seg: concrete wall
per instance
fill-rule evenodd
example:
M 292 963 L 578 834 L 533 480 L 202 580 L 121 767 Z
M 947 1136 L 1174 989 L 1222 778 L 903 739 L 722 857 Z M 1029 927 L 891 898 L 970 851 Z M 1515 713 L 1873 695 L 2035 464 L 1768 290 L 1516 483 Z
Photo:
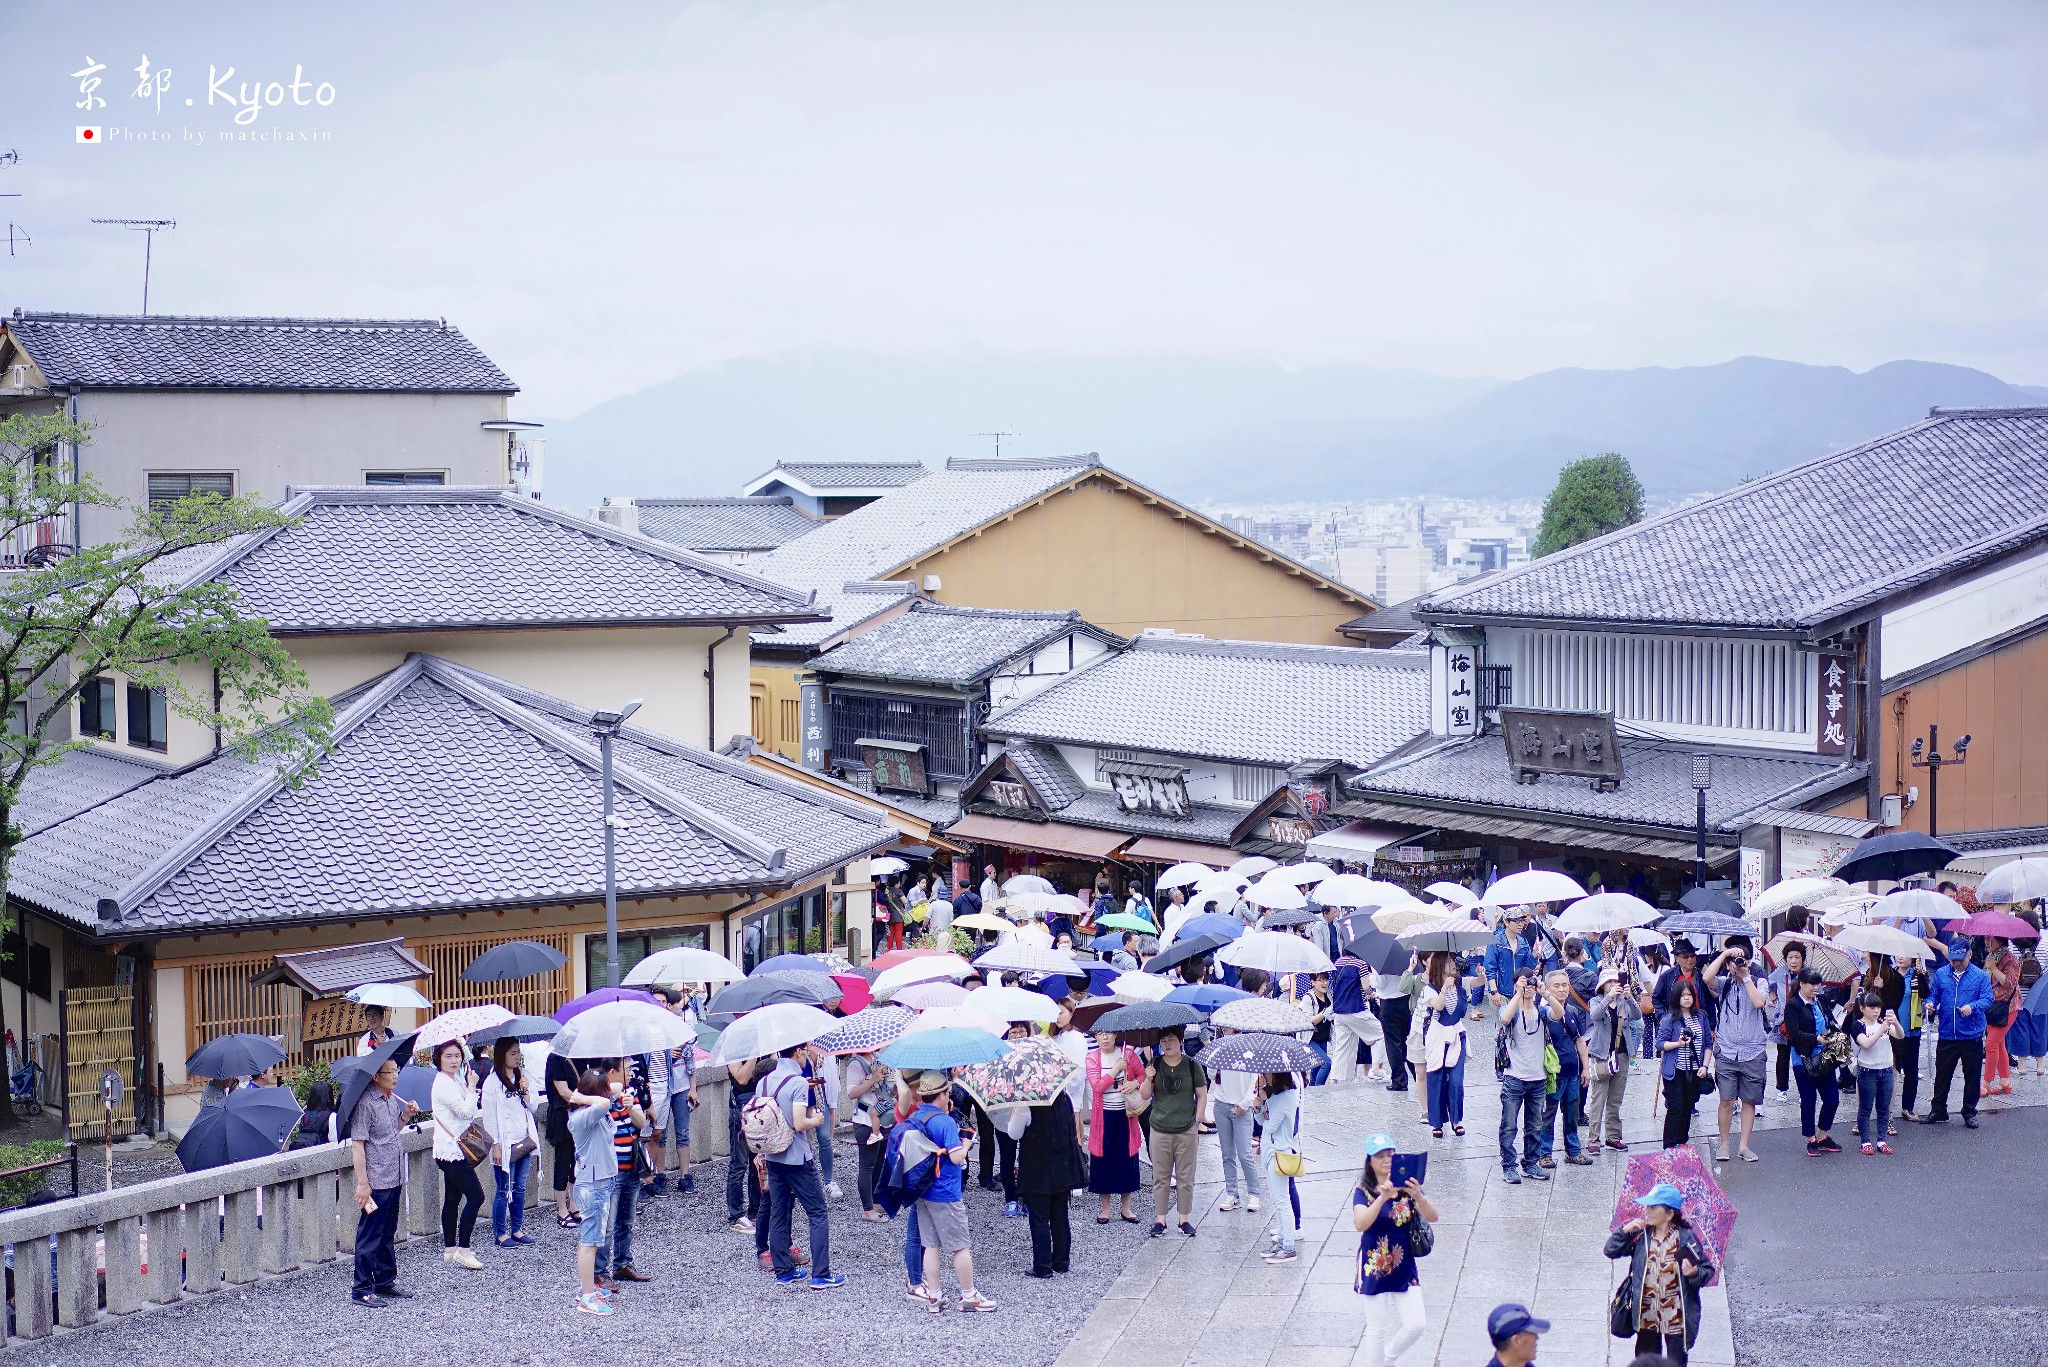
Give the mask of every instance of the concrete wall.
M 493 485 L 509 483 L 506 433 L 483 430 L 481 423 L 506 419 L 507 396 L 475 394 L 376 394 L 200 391 L 182 392 L 120 391 L 80 394 L 77 415 L 95 426 L 92 440 L 81 453 L 82 467 L 116 495 L 139 503 L 146 500 L 149 472 L 235 472 L 237 492 L 280 498 L 288 484 L 361 485 L 369 471 L 439 470 L 450 485 Z M 87 544 L 107 540 L 123 530 L 126 518 L 111 509 L 86 509 L 82 540 Z
M 1964 766 L 1945 765 L 1939 779 L 1939 834 L 2048 825 L 2048 735 L 2041 724 L 2048 715 L 2048 632 L 2040 632 L 1909 686 L 1886 693 L 1879 711 L 1882 727 L 1876 747 L 1885 793 L 1900 793 L 1917 786 L 1920 800 L 1904 812 L 1903 828 L 1927 832 L 1932 808 L 1929 770 L 1912 767 L 1909 749 L 1914 739 L 1926 740 L 1930 725 L 1938 726 L 1943 756 L 1953 756 L 1955 741 L 1966 734 L 1973 737 Z

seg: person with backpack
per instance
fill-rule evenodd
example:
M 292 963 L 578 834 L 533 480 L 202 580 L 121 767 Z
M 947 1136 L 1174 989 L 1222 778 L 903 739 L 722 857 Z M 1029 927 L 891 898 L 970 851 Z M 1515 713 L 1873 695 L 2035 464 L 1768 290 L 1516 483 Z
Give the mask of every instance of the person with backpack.
M 807 1286 L 815 1290 L 843 1287 L 845 1278 L 830 1270 L 829 1223 L 826 1201 L 814 1159 L 817 1133 L 824 1125 L 825 1111 L 812 1100 L 812 1088 L 802 1069 L 809 1046 L 797 1043 L 782 1052 L 741 1115 L 742 1132 L 767 1190 L 768 1242 L 777 1285 L 794 1286 L 806 1281 L 791 1245 L 793 1206 L 801 1201 L 809 1224 L 811 1268 Z
M 1541 1002 L 1534 970 L 1520 972 L 1514 980 L 1513 992 L 1499 1012 L 1500 1022 L 1495 1064 L 1501 1087 L 1501 1111 L 1498 1140 L 1504 1183 L 1520 1184 L 1524 1176 L 1535 1181 L 1550 1181 L 1550 1173 L 1538 1165 L 1540 1132 L 1548 1085 L 1545 1051 L 1550 1046 L 1546 1006 Z M 1521 1134 L 1520 1173 L 1517 1168 L 1516 1138 L 1518 1127 Z
M 1548 999 L 1544 1021 L 1549 1047 L 1558 1064 L 1554 1085 L 1546 1094 L 1538 1146 L 1538 1167 L 1553 1170 L 1557 1164 L 1553 1153 L 1560 1127 L 1568 1165 L 1591 1165 L 1592 1159 L 1584 1155 L 1580 1132 L 1583 1123 L 1584 1085 L 1591 1068 L 1586 1039 L 1588 1024 L 1585 1011 L 1571 1000 L 1572 990 L 1568 973 L 1561 969 L 1549 973 L 1543 986 Z
M 1756 1118 L 1763 1096 L 1771 1022 L 1767 983 L 1750 964 L 1749 944 L 1733 937 L 1701 974 L 1705 1001 L 1712 1003 L 1715 1074 L 1719 1094 L 1717 1159 L 1723 1163 L 1729 1160 L 1731 1120 L 1740 1109 L 1740 1159 L 1746 1162 L 1759 1161 L 1750 1144 Z
M 945 1310 L 942 1279 L 942 1257 L 950 1252 L 959 1289 L 959 1306 L 964 1312 L 989 1313 L 998 1307 L 977 1290 L 963 1195 L 963 1167 L 968 1147 L 951 1115 L 953 1102 L 951 1082 L 943 1072 L 927 1072 L 920 1077 L 917 1090 L 921 1103 L 907 1121 L 935 1151 L 931 1180 L 915 1201 L 916 1219 L 923 1248 L 923 1298 L 933 1315 Z

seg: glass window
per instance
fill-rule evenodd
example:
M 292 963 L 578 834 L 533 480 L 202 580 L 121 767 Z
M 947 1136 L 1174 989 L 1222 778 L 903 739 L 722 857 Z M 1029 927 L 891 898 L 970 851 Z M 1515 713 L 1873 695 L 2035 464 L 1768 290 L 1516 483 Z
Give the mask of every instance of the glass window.
M 161 752 L 167 750 L 167 702 L 164 690 L 144 688 L 132 683 L 127 686 L 128 743 L 132 746 Z
M 442 471 L 373 471 L 365 473 L 364 484 L 372 487 L 441 487 L 446 485 L 446 473 Z
M 116 732 L 116 712 L 115 683 L 113 679 L 102 676 L 87 681 L 79 695 L 79 733 L 82 738 L 114 739 Z
M 685 926 L 645 932 L 621 932 L 619 939 L 621 980 L 643 959 L 658 951 L 679 947 L 709 948 L 709 926 Z M 599 933 L 585 937 L 586 983 L 593 990 L 610 984 L 606 936 Z
M 26 943 L 19 929 L 7 930 L 0 940 L 0 978 L 18 987 L 26 987 L 33 995 L 52 1001 L 52 958 L 50 948 L 42 943 Z
M 167 511 L 180 500 L 195 494 L 210 494 L 225 498 L 233 497 L 235 476 L 230 473 L 177 473 L 152 473 L 147 476 L 149 506 L 152 512 L 161 513 Z

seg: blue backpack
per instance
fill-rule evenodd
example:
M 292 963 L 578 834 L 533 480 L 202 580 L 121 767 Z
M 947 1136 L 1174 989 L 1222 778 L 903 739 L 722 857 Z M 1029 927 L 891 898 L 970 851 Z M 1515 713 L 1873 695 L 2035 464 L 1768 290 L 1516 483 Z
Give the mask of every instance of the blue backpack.
M 937 1177 L 939 1156 L 936 1152 L 905 1169 L 901 1145 L 907 1133 L 917 1132 L 929 1140 L 931 1136 L 912 1118 L 898 1123 L 891 1129 L 882 1162 L 880 1179 L 875 1188 L 875 1200 L 886 1215 L 893 1217 L 901 1210 L 911 1206 L 929 1191 Z

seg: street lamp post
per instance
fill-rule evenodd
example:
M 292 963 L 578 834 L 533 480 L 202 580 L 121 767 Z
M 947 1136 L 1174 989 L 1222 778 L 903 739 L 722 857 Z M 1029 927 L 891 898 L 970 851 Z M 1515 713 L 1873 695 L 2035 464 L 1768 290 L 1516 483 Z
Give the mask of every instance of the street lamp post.
M 1708 754 L 1696 752 L 1690 756 L 1690 770 L 1691 784 L 1696 793 L 1696 851 L 1694 884 L 1696 888 L 1704 888 L 1707 880 L 1707 794 L 1711 786 L 1711 758 Z
M 599 741 L 601 753 L 607 962 L 609 986 L 618 987 L 620 979 L 616 885 L 616 819 L 614 809 L 613 743 L 627 719 L 641 707 L 642 699 L 629 702 L 616 712 L 595 711 L 590 722 Z
M 1972 738 L 1967 733 L 1955 743 L 1953 755 L 1945 758 L 1940 751 L 1938 724 L 1931 724 L 1925 741 L 1916 737 L 1911 746 L 1911 766 L 1928 770 L 1929 804 L 1929 818 L 1928 835 L 1938 836 L 1938 788 L 1940 772 L 1944 767 L 1963 764 Z

